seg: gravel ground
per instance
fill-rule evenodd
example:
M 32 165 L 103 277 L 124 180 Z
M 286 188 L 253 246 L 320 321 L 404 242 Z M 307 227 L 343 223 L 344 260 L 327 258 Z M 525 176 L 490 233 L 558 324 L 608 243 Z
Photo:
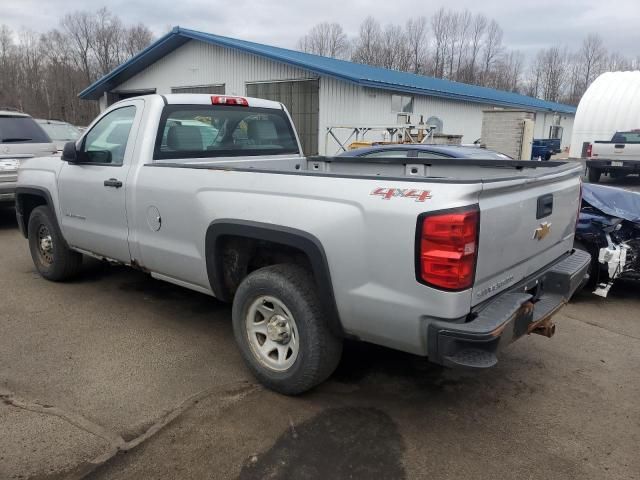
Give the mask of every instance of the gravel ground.
M 583 292 L 556 316 L 557 334 L 551 339 L 533 335 L 516 342 L 502 354 L 498 367 L 481 373 L 446 370 L 414 356 L 366 344 L 348 343 L 339 369 L 329 381 L 312 392 L 296 398 L 283 397 L 259 387 L 244 366 L 233 342 L 229 307 L 208 297 L 154 280 L 139 272 L 88 262 L 79 280 L 63 284 L 48 283 L 35 273 L 25 240 L 18 234 L 11 209 L 0 209 L 0 289 L 3 299 L 0 320 L 0 479 L 50 479 L 87 477 L 92 479 L 309 478 L 423 478 L 427 479 L 490 478 L 569 479 L 640 479 L 640 375 L 640 302 L 637 283 L 617 284 L 607 301 Z

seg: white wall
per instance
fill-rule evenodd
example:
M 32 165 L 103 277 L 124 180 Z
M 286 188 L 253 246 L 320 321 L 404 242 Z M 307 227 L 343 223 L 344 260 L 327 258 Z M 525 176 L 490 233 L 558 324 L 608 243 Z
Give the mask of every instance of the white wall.
M 321 91 L 320 110 L 320 153 L 325 152 L 323 139 L 327 139 L 326 128 L 330 126 L 354 124 L 359 125 L 392 125 L 397 123 L 397 112 L 392 111 L 392 103 L 391 98 L 394 92 L 356 86 L 347 82 L 322 77 L 320 87 Z M 483 110 L 493 109 L 493 105 L 444 99 L 430 96 L 414 95 L 412 121 L 419 121 L 419 115 L 423 115 L 424 121 L 433 116 L 439 117 L 443 122 L 443 132 L 449 134 L 458 134 L 463 136 L 462 143 L 472 143 L 481 137 Z M 553 124 L 553 113 L 538 112 L 536 116 L 534 138 L 548 138 L 549 126 Z M 573 116 L 565 114 L 560 117 L 560 124 L 564 129 L 561 148 L 569 147 Z M 389 140 L 381 130 L 377 130 L 367 133 L 366 140 Z M 327 142 L 326 155 L 336 154 L 340 146 L 330 137 Z M 345 140 L 349 130 L 343 130 L 340 139 Z
M 116 88 L 113 92 L 154 88 L 161 94 L 171 93 L 171 87 L 225 84 L 225 93 L 232 95 L 246 95 L 245 84 L 257 81 L 296 80 L 319 78 L 312 72 L 251 54 L 192 40 L 162 58 Z M 393 92 L 361 87 L 353 83 L 328 77 L 320 77 L 319 108 L 319 153 L 335 154 L 338 146 L 333 140 L 326 141 L 326 130 L 328 126 L 356 124 L 397 124 L 397 112 L 392 112 L 391 99 Z M 442 99 L 428 96 L 414 95 L 413 112 L 416 120 L 421 113 L 426 121 L 429 116 L 437 116 L 442 120 L 444 133 L 463 135 L 462 143 L 471 143 L 480 138 L 482 123 L 482 110 L 491 109 L 491 105 Z M 538 114 L 542 123 L 536 122 L 536 135 L 539 131 L 542 138 L 547 136 L 552 115 Z M 372 140 L 384 138 L 378 134 L 365 137 Z M 570 133 L 565 129 L 565 138 L 570 139 Z M 330 146 L 325 150 L 325 141 Z M 102 110 L 105 102 L 100 102 Z
M 302 79 L 318 78 L 310 72 L 281 63 L 274 62 L 258 56 L 197 41 L 189 41 L 117 87 L 114 92 L 150 88 L 157 88 L 157 93 L 164 94 L 171 93 L 171 87 L 216 84 L 225 84 L 225 93 L 231 95 L 246 95 L 245 83 L 255 81 Z

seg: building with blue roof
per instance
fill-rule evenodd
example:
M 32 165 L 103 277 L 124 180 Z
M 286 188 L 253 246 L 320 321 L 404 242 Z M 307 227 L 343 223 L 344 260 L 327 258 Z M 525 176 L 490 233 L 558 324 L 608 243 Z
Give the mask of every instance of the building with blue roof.
M 462 136 L 462 143 L 471 143 L 481 136 L 483 110 L 514 109 L 533 113 L 535 120 L 535 138 L 545 138 L 561 134 L 564 147 L 570 139 L 575 107 L 546 101 L 514 93 L 382 68 L 176 27 L 144 50 L 79 93 L 82 99 L 98 100 L 102 109 L 121 99 L 149 93 L 203 93 L 252 96 L 280 101 L 288 107 L 307 153 L 335 154 L 339 144 L 327 132 L 329 128 L 344 126 L 344 130 L 331 130 L 346 137 L 353 126 L 386 126 L 406 122 L 417 123 L 421 120 L 431 125 L 437 125 L 443 133 Z M 385 139 L 386 129 L 370 131 L 368 140 Z

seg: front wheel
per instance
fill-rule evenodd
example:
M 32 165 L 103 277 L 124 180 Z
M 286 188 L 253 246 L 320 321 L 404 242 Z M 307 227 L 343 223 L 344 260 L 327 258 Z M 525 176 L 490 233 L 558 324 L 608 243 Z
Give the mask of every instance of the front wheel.
M 234 297 L 232 314 L 234 334 L 244 360 L 258 380 L 268 388 L 283 394 L 294 395 L 302 393 L 321 383 L 333 373 L 341 357 L 342 341 L 332 333 L 326 321 L 312 277 L 304 268 L 295 265 L 281 264 L 267 267 L 254 271 L 243 280 Z
M 53 214 L 48 206 L 39 206 L 31 212 L 28 223 L 28 235 L 30 252 L 35 266 L 39 273 L 45 278 L 52 281 L 62 281 L 73 277 L 79 270 L 82 260 L 82 255 L 68 248 L 57 225 Z

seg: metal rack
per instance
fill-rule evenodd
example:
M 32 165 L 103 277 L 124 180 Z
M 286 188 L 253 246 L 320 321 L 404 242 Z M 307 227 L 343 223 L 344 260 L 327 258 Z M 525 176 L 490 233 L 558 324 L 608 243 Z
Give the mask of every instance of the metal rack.
M 329 139 L 332 138 L 338 146 L 336 154 L 347 151 L 350 144 L 356 142 L 364 142 L 366 134 L 373 131 L 383 132 L 389 135 L 389 140 L 385 140 L 378 143 L 387 143 L 424 144 L 429 142 L 436 127 L 432 125 L 404 123 L 402 124 L 374 125 L 340 125 L 327 127 L 325 135 L 325 153 L 329 154 L 328 150 L 329 146 Z M 346 130 L 350 132 L 346 140 L 340 140 L 337 133 Z

